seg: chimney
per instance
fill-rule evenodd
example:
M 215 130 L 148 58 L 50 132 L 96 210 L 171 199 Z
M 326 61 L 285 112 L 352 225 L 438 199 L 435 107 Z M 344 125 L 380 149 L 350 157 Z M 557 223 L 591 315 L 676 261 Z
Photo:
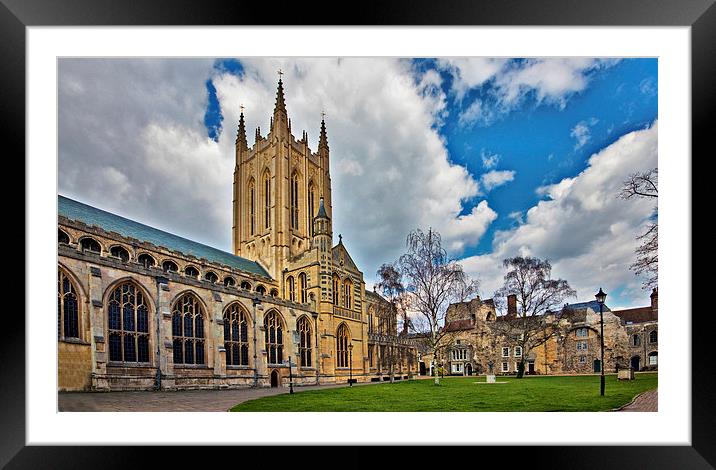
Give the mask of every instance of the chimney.
M 513 318 L 517 316 L 516 298 L 516 294 L 511 294 L 507 296 L 507 316 Z
M 651 307 L 652 311 L 658 311 L 658 289 L 654 287 L 650 296 L 651 300 Z

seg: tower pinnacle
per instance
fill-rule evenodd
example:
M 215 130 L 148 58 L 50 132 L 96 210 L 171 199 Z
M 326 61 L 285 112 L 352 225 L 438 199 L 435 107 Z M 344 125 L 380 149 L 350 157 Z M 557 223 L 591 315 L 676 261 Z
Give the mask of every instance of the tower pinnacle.
M 318 148 L 320 149 L 326 147 L 324 148 L 328 148 L 327 135 L 325 123 L 325 112 L 322 112 L 321 115 L 322 116 L 320 133 L 319 142 Z
M 237 132 L 236 143 L 237 149 L 243 150 L 247 150 L 248 148 L 245 125 L 243 110 L 245 108 L 241 104 L 241 111 L 239 123 Z
M 278 72 L 279 76 L 274 113 L 275 114 L 280 111 L 286 113 L 286 108 L 284 94 L 282 79 L 283 72 L 280 69 Z

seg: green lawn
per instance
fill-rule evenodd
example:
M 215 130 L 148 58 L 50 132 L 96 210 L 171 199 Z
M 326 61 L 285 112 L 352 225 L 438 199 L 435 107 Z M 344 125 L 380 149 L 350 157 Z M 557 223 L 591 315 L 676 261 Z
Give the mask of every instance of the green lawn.
M 607 375 L 605 397 L 599 396 L 599 376 L 579 376 L 561 377 L 553 376 L 516 378 L 512 377 L 497 377 L 498 384 L 477 384 L 476 381 L 485 382 L 485 377 L 444 377 L 440 386 L 435 386 L 432 380 L 414 380 L 410 381 L 298 392 L 292 395 L 287 393 L 248 401 L 235 406 L 230 411 L 319 411 L 332 412 L 355 411 L 366 412 L 389 411 L 601 411 L 618 407 L 631 401 L 637 394 L 657 387 L 657 373 L 637 373 L 635 380 L 618 382 L 615 375 Z

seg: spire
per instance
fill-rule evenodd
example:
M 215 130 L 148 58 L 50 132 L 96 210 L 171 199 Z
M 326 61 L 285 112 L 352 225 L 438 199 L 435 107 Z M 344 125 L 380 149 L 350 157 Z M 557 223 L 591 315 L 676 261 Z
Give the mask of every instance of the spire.
M 280 111 L 286 113 L 286 109 L 282 79 L 283 72 L 279 69 L 278 73 L 279 75 L 278 87 L 276 97 L 276 101 L 275 105 L 274 114 Z
M 243 104 L 241 108 L 240 120 L 239 121 L 236 140 L 236 146 L 242 150 L 248 149 L 246 134 L 245 124 L 243 110 Z
M 320 114 L 322 115 L 321 126 L 318 149 L 324 148 L 328 148 L 327 136 L 325 122 L 325 113 L 323 112 Z

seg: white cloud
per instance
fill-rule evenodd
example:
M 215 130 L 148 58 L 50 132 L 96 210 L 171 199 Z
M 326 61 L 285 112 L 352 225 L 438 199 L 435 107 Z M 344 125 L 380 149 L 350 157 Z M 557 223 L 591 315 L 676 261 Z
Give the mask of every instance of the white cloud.
M 432 227 L 442 233 L 446 246 L 457 252 L 477 243 L 497 215 L 484 200 L 465 214 L 464 203 L 479 196 L 479 182 L 462 166 L 449 162 L 445 143 L 434 127 L 446 113 L 445 95 L 440 89 L 440 76 L 434 70 L 417 76 L 410 61 L 394 59 L 359 59 L 241 60 L 245 71 L 241 77 L 212 69 L 212 60 L 61 60 L 59 70 L 60 118 L 60 193 L 225 250 L 231 250 L 231 193 L 235 135 L 241 104 L 244 108 L 249 146 L 258 125 L 266 136 L 274 103 L 278 67 L 283 69 L 286 102 L 294 136 L 307 129 L 310 147 L 316 150 L 321 112 L 325 110 L 331 158 L 335 234 L 342 233 L 347 246 L 369 280 L 381 263 L 394 260 L 404 249 L 405 236 L 411 229 Z M 203 121 L 207 102 L 206 79 L 212 79 L 224 119 L 217 143 L 207 137 Z M 102 175 L 102 169 L 112 166 L 119 174 Z M 110 193 L 107 177 L 115 179 Z
M 483 295 L 488 296 L 501 286 L 504 273 L 501 263 L 504 258 L 520 255 L 551 259 L 554 275 L 568 280 L 577 291 L 579 300 L 590 299 L 599 286 L 609 289 L 624 288 L 627 296 L 631 294 L 632 298 L 647 298 L 641 287 L 641 282 L 628 268 L 634 258 L 634 250 L 639 243 L 634 238 L 643 232 L 653 209 L 653 202 L 645 200 L 623 200 L 617 197 L 623 180 L 631 173 L 645 171 L 657 165 L 657 147 L 658 125 L 656 121 L 650 128 L 629 133 L 590 157 L 587 168 L 576 176 L 540 189 L 540 193 L 547 198 L 528 210 L 524 223 L 510 230 L 499 232 L 495 235 L 492 253 L 466 258 L 462 261 L 466 270 L 481 279 Z
M 485 189 L 488 192 L 497 187 L 507 183 L 514 180 L 515 171 L 507 170 L 493 170 L 487 173 L 486 173 L 481 176 L 480 181 L 482 185 Z
M 481 155 L 481 159 L 483 164 L 483 168 L 488 169 L 488 170 L 494 168 L 499 163 L 500 159 L 500 155 L 487 152 L 483 149 Z
M 438 62 L 441 67 L 452 74 L 452 90 L 458 102 L 462 103 L 468 91 L 490 84 L 487 92 L 465 106 L 459 117 L 459 124 L 465 126 L 476 124 L 487 125 L 520 106 L 527 97 L 531 96 L 537 105 L 544 104 L 553 105 L 563 109 L 571 96 L 586 89 L 588 85 L 590 76 L 595 71 L 617 64 L 618 59 L 566 58 L 537 58 L 514 62 L 498 59 L 469 58 L 471 59 L 454 59 Z
M 589 120 L 581 121 L 574 126 L 569 135 L 577 140 L 574 149 L 577 150 L 585 145 L 591 138 L 591 127 L 598 123 L 598 119 L 594 118 L 590 118 Z

